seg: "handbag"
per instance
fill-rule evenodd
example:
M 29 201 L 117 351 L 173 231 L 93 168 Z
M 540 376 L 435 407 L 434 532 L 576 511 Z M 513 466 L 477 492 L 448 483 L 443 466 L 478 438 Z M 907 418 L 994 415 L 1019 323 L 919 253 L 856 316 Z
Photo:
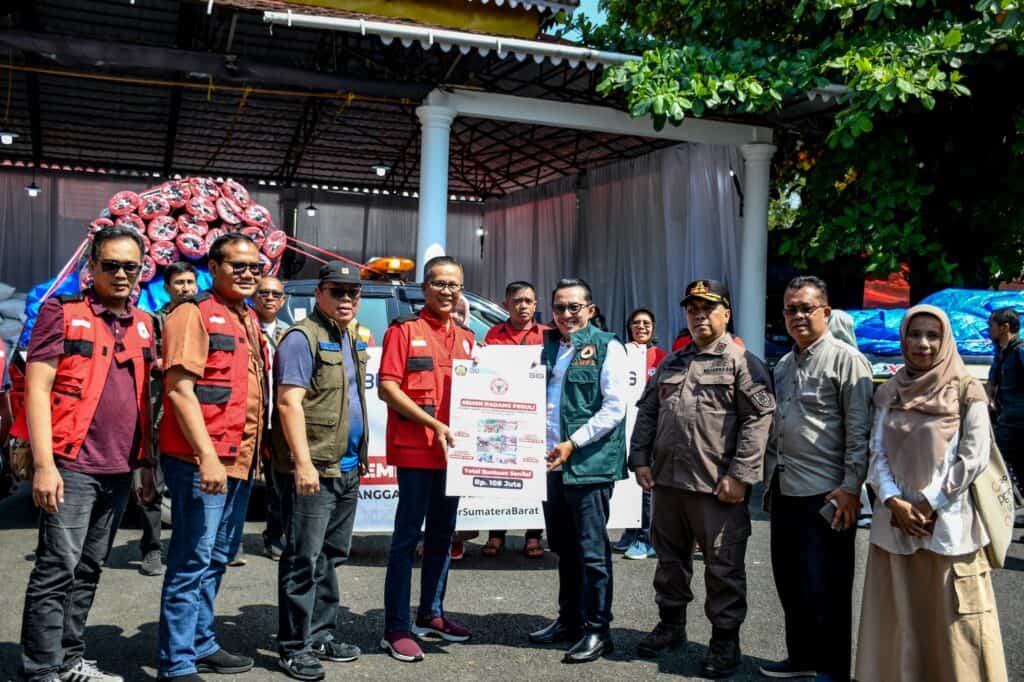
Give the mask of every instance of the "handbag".
M 1005 462 L 997 445 L 993 429 L 990 422 L 989 431 L 991 447 L 988 464 L 977 476 L 971 484 L 970 491 L 974 505 L 989 536 L 990 542 L 984 549 L 989 563 L 996 568 L 1003 568 L 1012 537 L 1015 511 L 1012 484 Z M 960 410 L 961 432 L 966 410 L 966 394 L 970 379 L 960 381 Z

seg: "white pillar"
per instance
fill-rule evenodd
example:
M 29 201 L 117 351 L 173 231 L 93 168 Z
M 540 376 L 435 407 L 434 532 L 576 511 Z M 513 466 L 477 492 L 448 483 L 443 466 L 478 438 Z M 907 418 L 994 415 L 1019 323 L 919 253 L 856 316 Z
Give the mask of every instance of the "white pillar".
M 422 267 L 431 258 L 445 254 L 447 218 L 450 128 L 457 112 L 452 108 L 427 104 L 415 109 L 421 123 L 421 146 L 418 223 L 416 254 L 416 281 L 422 279 Z
M 770 163 L 776 147 L 770 144 L 745 144 L 740 147 L 745 163 L 743 202 L 743 217 L 740 260 L 738 314 L 735 321 L 735 328 L 749 350 L 760 358 L 764 358 L 765 322 L 767 279 L 767 245 Z

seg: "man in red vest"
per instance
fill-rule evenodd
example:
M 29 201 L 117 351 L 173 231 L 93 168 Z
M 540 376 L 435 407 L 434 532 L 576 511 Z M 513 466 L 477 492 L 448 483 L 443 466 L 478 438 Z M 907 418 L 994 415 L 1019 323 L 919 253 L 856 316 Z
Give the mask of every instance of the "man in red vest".
M 396 660 L 411 662 L 423 660 L 423 653 L 412 634 L 457 642 L 469 640 L 469 630 L 445 617 L 442 604 L 448 575 L 450 542 L 456 521 L 459 498 L 445 496 L 447 447 L 454 442 L 449 430 L 451 374 L 454 359 L 471 359 L 474 342 L 473 332 L 454 323 L 451 314 L 461 296 L 464 270 L 452 257 L 443 256 L 430 259 L 424 267 L 423 291 L 426 303 L 418 315 L 395 319 L 385 335 L 379 374 L 379 396 L 388 406 L 386 455 L 388 463 L 397 469 L 399 496 L 385 582 L 385 633 L 380 645 Z M 410 628 L 410 583 L 415 550 L 423 523 L 426 519 L 419 608 L 414 625 Z
M 163 340 L 163 359 L 165 375 L 164 416 L 160 426 L 161 463 L 172 508 L 172 535 L 168 551 L 159 625 L 159 679 L 200 682 L 199 672 L 244 673 L 253 667 L 253 658 L 229 653 L 220 647 L 215 635 L 213 605 L 226 565 L 238 552 L 266 410 L 268 352 L 255 314 L 245 300 L 254 294 L 261 271 L 258 248 L 251 239 L 236 232 L 219 237 L 210 247 L 209 266 L 214 286 L 177 306 L 166 319 Z
M 122 226 L 98 230 L 93 236 L 88 266 L 95 284 L 79 294 L 51 298 L 42 305 L 28 345 L 24 409 L 18 414 L 11 434 L 31 444 L 34 473 L 32 479 L 33 502 L 42 510 L 35 564 L 27 586 L 22 625 L 22 674 L 27 681 L 86 680 L 117 682 L 123 678 L 100 671 L 94 661 L 85 660 L 84 629 L 102 570 L 129 497 L 133 468 L 150 466 L 151 431 L 149 397 L 149 372 L 156 352 L 150 316 L 129 303 L 141 270 L 143 247 L 139 234 Z M 150 500 L 155 492 L 150 468 L 142 481 L 140 497 Z
M 517 281 L 507 284 L 503 306 L 511 316 L 506 322 L 493 326 L 486 335 L 485 342 L 490 345 L 543 345 L 543 334 L 549 327 L 535 322 L 537 303 L 535 287 L 529 282 Z M 543 529 L 531 529 L 526 532 L 523 553 L 527 558 L 540 559 L 544 558 L 544 549 L 541 543 Z M 491 530 L 488 541 L 481 551 L 482 556 L 493 557 L 504 551 L 506 530 Z

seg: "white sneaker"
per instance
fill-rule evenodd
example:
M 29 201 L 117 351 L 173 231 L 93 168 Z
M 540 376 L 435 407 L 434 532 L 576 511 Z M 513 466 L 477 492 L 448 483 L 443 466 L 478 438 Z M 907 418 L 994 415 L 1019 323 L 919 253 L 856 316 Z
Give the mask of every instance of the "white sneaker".
M 74 667 L 60 674 L 60 680 L 63 682 L 124 682 L 121 676 L 103 672 L 97 666 L 95 660 L 80 659 Z

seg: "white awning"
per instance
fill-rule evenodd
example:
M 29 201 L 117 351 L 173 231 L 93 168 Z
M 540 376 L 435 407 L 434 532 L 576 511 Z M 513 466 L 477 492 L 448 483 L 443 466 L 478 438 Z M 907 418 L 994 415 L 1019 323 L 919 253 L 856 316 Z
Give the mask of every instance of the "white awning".
M 576 3 L 562 2 L 555 0 L 465 0 L 468 2 L 478 2 L 481 4 L 493 4 L 497 6 L 507 5 L 512 8 L 522 7 L 528 10 L 546 11 L 550 10 L 553 14 L 563 10 L 569 16 L 576 10 L 578 5 Z
M 418 42 L 425 50 L 437 45 L 444 53 L 456 48 L 465 54 L 474 49 L 483 57 L 493 51 L 502 59 L 511 56 L 521 62 L 530 57 L 539 64 L 546 59 L 556 65 L 566 60 L 571 67 L 581 63 L 591 70 L 600 65 L 618 65 L 641 60 L 639 56 L 620 53 L 608 52 L 576 46 L 427 27 L 419 25 L 300 14 L 292 12 L 274 12 L 268 11 L 263 14 L 264 23 L 297 27 L 342 31 L 367 35 L 377 35 L 386 45 L 399 39 L 406 48 Z

